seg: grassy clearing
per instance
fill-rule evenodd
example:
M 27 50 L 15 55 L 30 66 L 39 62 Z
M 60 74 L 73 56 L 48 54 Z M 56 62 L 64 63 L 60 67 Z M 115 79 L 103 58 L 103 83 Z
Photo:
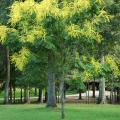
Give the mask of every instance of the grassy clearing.
M 59 108 L 49 109 L 44 106 L 46 105 L 28 105 L 24 104 L 26 105 L 1 105 L 0 108 L 0 120 L 60 120 L 60 110 Z M 66 104 L 65 107 L 65 112 L 66 116 L 65 120 L 120 120 L 120 106 L 118 105 L 92 105 L 74 104 Z

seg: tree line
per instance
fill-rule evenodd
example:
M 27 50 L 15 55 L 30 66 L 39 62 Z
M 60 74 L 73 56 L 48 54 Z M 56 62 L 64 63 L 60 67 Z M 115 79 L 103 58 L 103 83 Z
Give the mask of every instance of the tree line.
M 12 102 L 13 94 L 14 91 L 14 100 L 15 98 L 15 88 L 21 88 L 21 95 L 24 88 L 24 102 L 30 102 L 30 89 L 35 88 L 39 89 L 39 100 L 41 99 L 42 91 L 45 90 L 45 96 L 48 107 L 56 107 L 56 94 L 57 88 L 60 93 L 62 109 L 62 115 L 64 118 L 64 84 L 67 83 L 72 87 L 78 90 L 80 94 L 84 90 L 85 84 L 83 83 L 88 83 L 97 79 L 99 80 L 99 94 L 98 103 L 106 104 L 105 88 L 109 89 L 111 92 L 111 97 L 113 97 L 114 90 L 117 95 L 117 102 L 120 103 L 120 77 L 119 79 L 120 69 L 119 67 L 120 63 L 120 46 L 120 31 L 119 33 L 120 24 L 119 20 L 120 16 L 120 0 L 53 0 L 1 0 L 0 3 L 0 87 L 0 91 L 4 91 L 4 103 L 8 104 Z

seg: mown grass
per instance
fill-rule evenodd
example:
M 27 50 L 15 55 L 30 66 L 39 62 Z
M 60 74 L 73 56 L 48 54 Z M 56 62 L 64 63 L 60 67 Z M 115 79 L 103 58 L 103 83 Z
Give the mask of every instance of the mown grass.
M 24 104 L 26 105 L 1 105 L 0 108 L 0 120 L 60 120 L 60 110 L 59 106 L 58 108 L 50 109 L 52 108 L 46 108 L 45 105 L 28 105 Z M 65 120 L 120 120 L 120 105 L 92 105 L 74 104 L 66 104 L 65 107 Z

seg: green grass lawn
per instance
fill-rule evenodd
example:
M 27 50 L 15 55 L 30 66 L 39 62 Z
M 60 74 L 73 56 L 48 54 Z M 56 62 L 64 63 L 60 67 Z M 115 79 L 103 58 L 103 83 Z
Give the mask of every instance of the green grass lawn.
M 28 105 L 24 104 L 26 105 L 1 105 L 0 108 L 0 120 L 60 120 L 60 112 L 59 108 L 49 109 L 51 108 L 46 108 L 45 105 Z M 92 105 L 74 104 L 66 104 L 65 107 L 65 120 L 120 120 L 120 105 Z

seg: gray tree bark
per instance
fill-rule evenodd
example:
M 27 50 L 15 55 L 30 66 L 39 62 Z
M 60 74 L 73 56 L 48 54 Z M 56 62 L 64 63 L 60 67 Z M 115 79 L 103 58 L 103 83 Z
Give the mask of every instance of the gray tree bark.
M 47 97 L 47 107 L 56 107 L 56 103 L 55 92 L 55 84 L 53 70 L 53 54 L 52 56 L 51 52 L 49 52 L 48 57 L 48 90 L 47 94 L 48 92 Z
M 30 102 L 30 96 L 29 85 L 28 86 L 24 88 L 24 102 L 29 104 Z
M 102 77 L 99 82 L 99 103 L 101 104 L 105 104 L 106 102 L 105 89 L 105 79 L 106 78 Z M 104 64 L 104 53 L 102 51 L 101 56 L 101 64 Z
M 5 104 L 8 104 L 9 102 L 9 91 L 10 77 L 10 63 L 9 52 L 9 48 L 7 46 L 6 50 L 7 54 L 7 77 L 5 87 L 5 93 L 4 100 Z
M 61 119 L 64 119 L 65 118 L 64 109 L 64 72 L 62 72 L 60 83 L 60 95 L 61 109 Z
M 29 83 L 26 90 L 27 95 L 26 93 L 26 101 L 29 105 L 30 101 L 30 92 Z

